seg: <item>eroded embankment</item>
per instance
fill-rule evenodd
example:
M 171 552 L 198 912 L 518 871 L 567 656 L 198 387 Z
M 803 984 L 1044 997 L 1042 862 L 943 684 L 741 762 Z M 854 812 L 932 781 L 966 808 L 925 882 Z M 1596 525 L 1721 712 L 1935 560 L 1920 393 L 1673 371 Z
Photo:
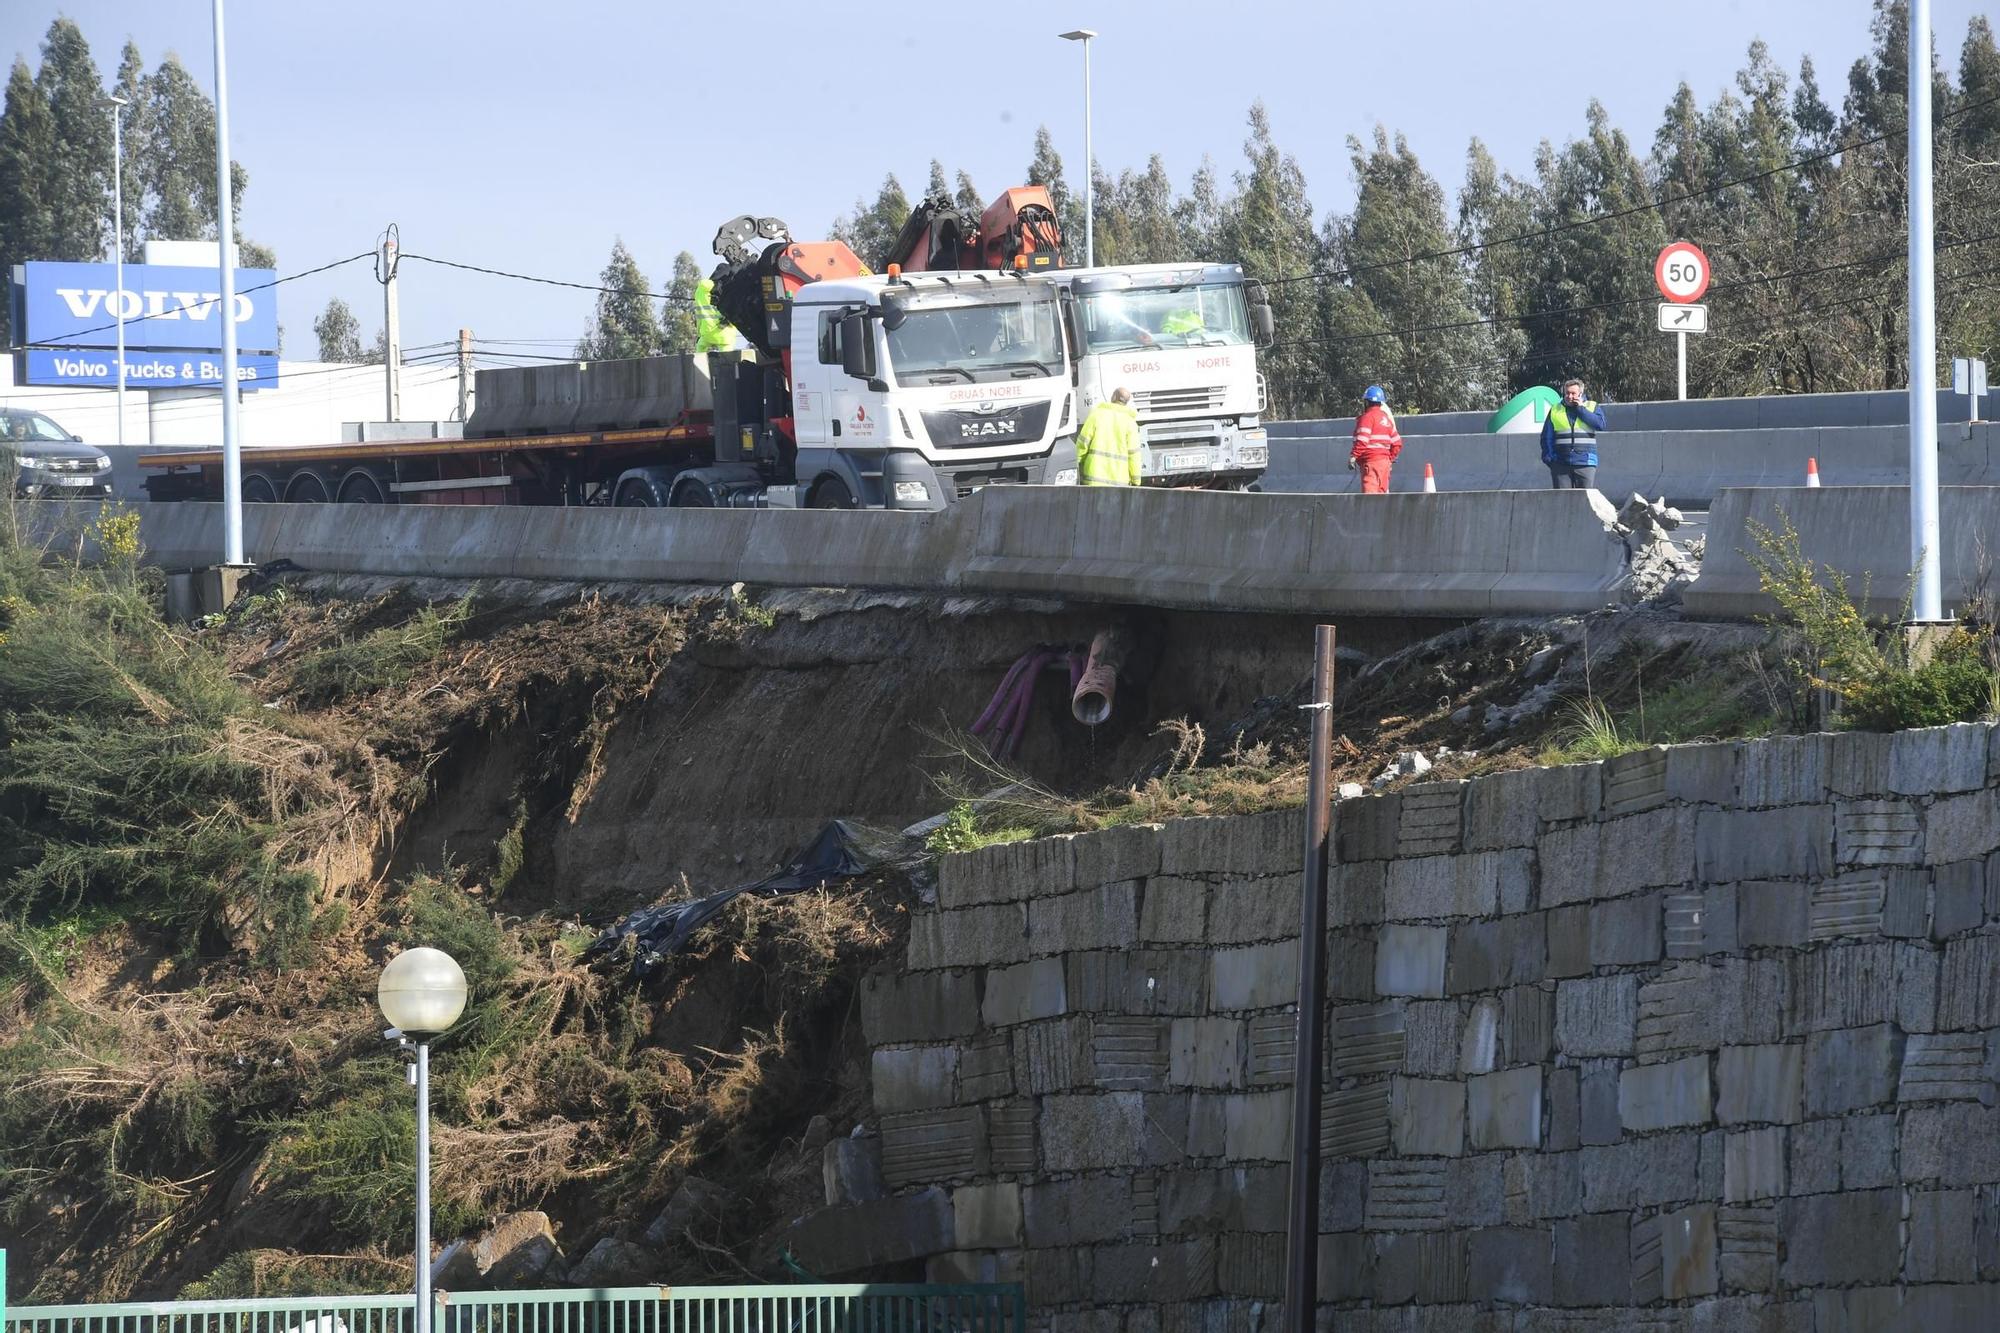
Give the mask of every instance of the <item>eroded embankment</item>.
M 1288 618 L 798 592 L 758 601 L 716 590 L 405 586 L 293 576 L 257 585 L 224 621 L 179 634 L 157 623 L 144 577 L 129 570 L 24 576 L 7 595 L 0 658 L 8 758 L 0 806 L 17 843 L 5 868 L 4 999 L 0 999 L 0 1185 L 16 1300 L 384 1288 L 407 1280 L 411 1115 L 395 1057 L 379 1039 L 373 978 L 396 948 L 437 943 L 464 961 L 475 988 L 467 1017 L 437 1051 L 437 1213 L 441 1240 L 523 1208 L 544 1211 L 566 1259 L 518 1277 L 539 1282 L 620 1276 L 681 1282 L 779 1273 L 782 1228 L 821 1200 L 820 1148 L 867 1118 L 867 1060 L 854 1017 L 858 977 L 889 957 L 925 887 L 922 865 L 887 868 L 839 891 L 739 904 L 649 986 L 580 959 L 597 928 L 633 907 L 756 878 L 838 815 L 896 829 L 1012 777 L 1030 784 L 1017 803 L 955 825 L 956 837 L 1296 803 L 1310 623 Z M 1423 748 L 1446 771 L 1518 765 L 1538 753 L 1573 691 L 1619 700 L 1741 649 L 1729 635 L 1632 615 L 1478 626 L 1424 640 L 1438 626 L 1394 621 L 1344 625 L 1340 777 L 1366 780 L 1400 751 Z M 1133 645 L 1111 722 L 1090 730 L 1068 719 L 1066 674 L 1040 681 L 1012 768 L 998 775 L 960 735 L 1025 651 L 1080 646 L 1110 627 Z

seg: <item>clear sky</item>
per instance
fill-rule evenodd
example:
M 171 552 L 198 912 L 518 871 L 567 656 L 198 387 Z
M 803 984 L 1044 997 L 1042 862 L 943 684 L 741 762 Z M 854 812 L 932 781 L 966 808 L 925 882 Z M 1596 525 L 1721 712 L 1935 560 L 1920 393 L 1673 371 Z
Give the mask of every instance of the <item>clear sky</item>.
M 1269 107 L 1278 144 L 1300 161 L 1320 215 L 1352 202 L 1345 139 L 1382 123 L 1401 133 L 1449 191 L 1458 184 L 1468 139 L 1482 137 L 1506 169 L 1527 173 L 1538 141 L 1575 135 L 1594 95 L 1644 151 L 1679 80 L 1707 101 L 1730 81 L 1757 36 L 1791 72 L 1810 53 L 1829 101 L 1838 106 L 1849 64 L 1868 47 L 1868 0 L 1421 0 L 1361 5 L 1341 0 L 1079 1 L 1039 7 L 770 1 L 749 7 L 657 0 L 429 0 L 372 6 L 329 0 L 228 0 L 232 153 L 251 173 L 243 225 L 290 273 L 368 249 L 392 219 L 406 251 L 574 281 L 594 281 L 618 235 L 662 290 L 676 250 L 691 250 L 707 269 L 716 225 L 742 212 L 779 216 L 811 238 L 892 170 L 917 194 L 932 156 L 969 173 L 987 196 L 1024 176 L 1037 124 L 1047 123 L 1079 189 L 1083 156 L 1081 51 L 1056 33 L 1093 27 L 1095 156 L 1113 173 L 1159 151 L 1181 187 L 1206 153 L 1226 173 L 1240 166 L 1246 109 L 1258 97 Z M 572 341 L 585 327 L 591 295 L 409 264 L 400 285 L 404 344 L 440 343 L 468 325 L 483 339 Z M 79 22 L 108 80 L 128 36 L 151 67 L 171 48 L 204 85 L 213 75 L 210 0 L 3 0 L 0 50 L 33 60 L 56 12 Z M 363 264 L 282 288 L 289 353 L 311 356 L 310 321 L 332 294 L 350 301 L 371 337 L 380 320 L 381 292 Z M 1992 7 L 1977 0 L 1933 0 L 1942 61 L 1953 71 L 1969 17 Z

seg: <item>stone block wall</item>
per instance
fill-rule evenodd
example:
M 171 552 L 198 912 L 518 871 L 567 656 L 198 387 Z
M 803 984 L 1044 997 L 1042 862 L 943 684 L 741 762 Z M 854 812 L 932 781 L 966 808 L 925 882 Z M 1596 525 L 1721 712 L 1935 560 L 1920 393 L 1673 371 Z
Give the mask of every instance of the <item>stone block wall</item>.
M 1599 764 L 1515 772 L 1338 803 L 1335 813 L 1319 1249 L 1322 1329 L 1762 1329 L 1811 1331 L 1992 1328 L 2000 1315 L 2000 742 L 1986 726 L 1959 726 L 1885 736 L 1848 734 L 1652 749 Z M 1255 1333 L 1276 1317 L 1283 1275 L 1303 826 L 1297 811 L 1055 838 L 946 859 L 935 906 L 913 920 L 906 968 L 870 979 L 863 994 L 885 1179 L 925 1214 L 933 1278 L 1024 1280 L 1038 1322 L 1110 1333 Z

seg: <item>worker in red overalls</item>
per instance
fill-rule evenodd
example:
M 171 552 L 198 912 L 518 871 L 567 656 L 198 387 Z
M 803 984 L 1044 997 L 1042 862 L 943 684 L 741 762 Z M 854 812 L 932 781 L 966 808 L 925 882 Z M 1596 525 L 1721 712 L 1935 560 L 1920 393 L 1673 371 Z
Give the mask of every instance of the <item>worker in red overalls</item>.
M 1355 423 L 1350 468 L 1360 473 L 1362 493 L 1380 494 L 1388 492 L 1392 464 L 1404 445 L 1393 416 L 1387 406 L 1385 393 L 1379 385 L 1369 385 L 1363 395 L 1364 406 Z

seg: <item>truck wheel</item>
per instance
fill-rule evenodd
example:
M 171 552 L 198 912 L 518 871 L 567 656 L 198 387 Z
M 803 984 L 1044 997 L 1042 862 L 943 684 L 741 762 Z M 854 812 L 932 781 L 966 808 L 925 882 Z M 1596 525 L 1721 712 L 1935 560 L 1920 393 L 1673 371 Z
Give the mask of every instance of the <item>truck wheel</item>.
M 625 481 L 619 488 L 615 497 L 615 507 L 659 507 L 659 501 L 653 486 L 645 480 L 636 478 Z
M 698 508 L 713 508 L 718 507 L 715 495 L 707 483 L 699 479 L 690 479 L 681 483 L 673 493 L 672 502 L 675 507 Z
M 245 475 L 242 480 L 241 497 L 245 503 L 275 503 L 278 498 L 277 490 L 271 478 L 265 474 L 254 472 Z
M 831 477 L 821 481 L 813 490 L 807 507 L 815 509 L 853 509 L 858 507 L 856 499 L 846 484 L 840 479 Z

